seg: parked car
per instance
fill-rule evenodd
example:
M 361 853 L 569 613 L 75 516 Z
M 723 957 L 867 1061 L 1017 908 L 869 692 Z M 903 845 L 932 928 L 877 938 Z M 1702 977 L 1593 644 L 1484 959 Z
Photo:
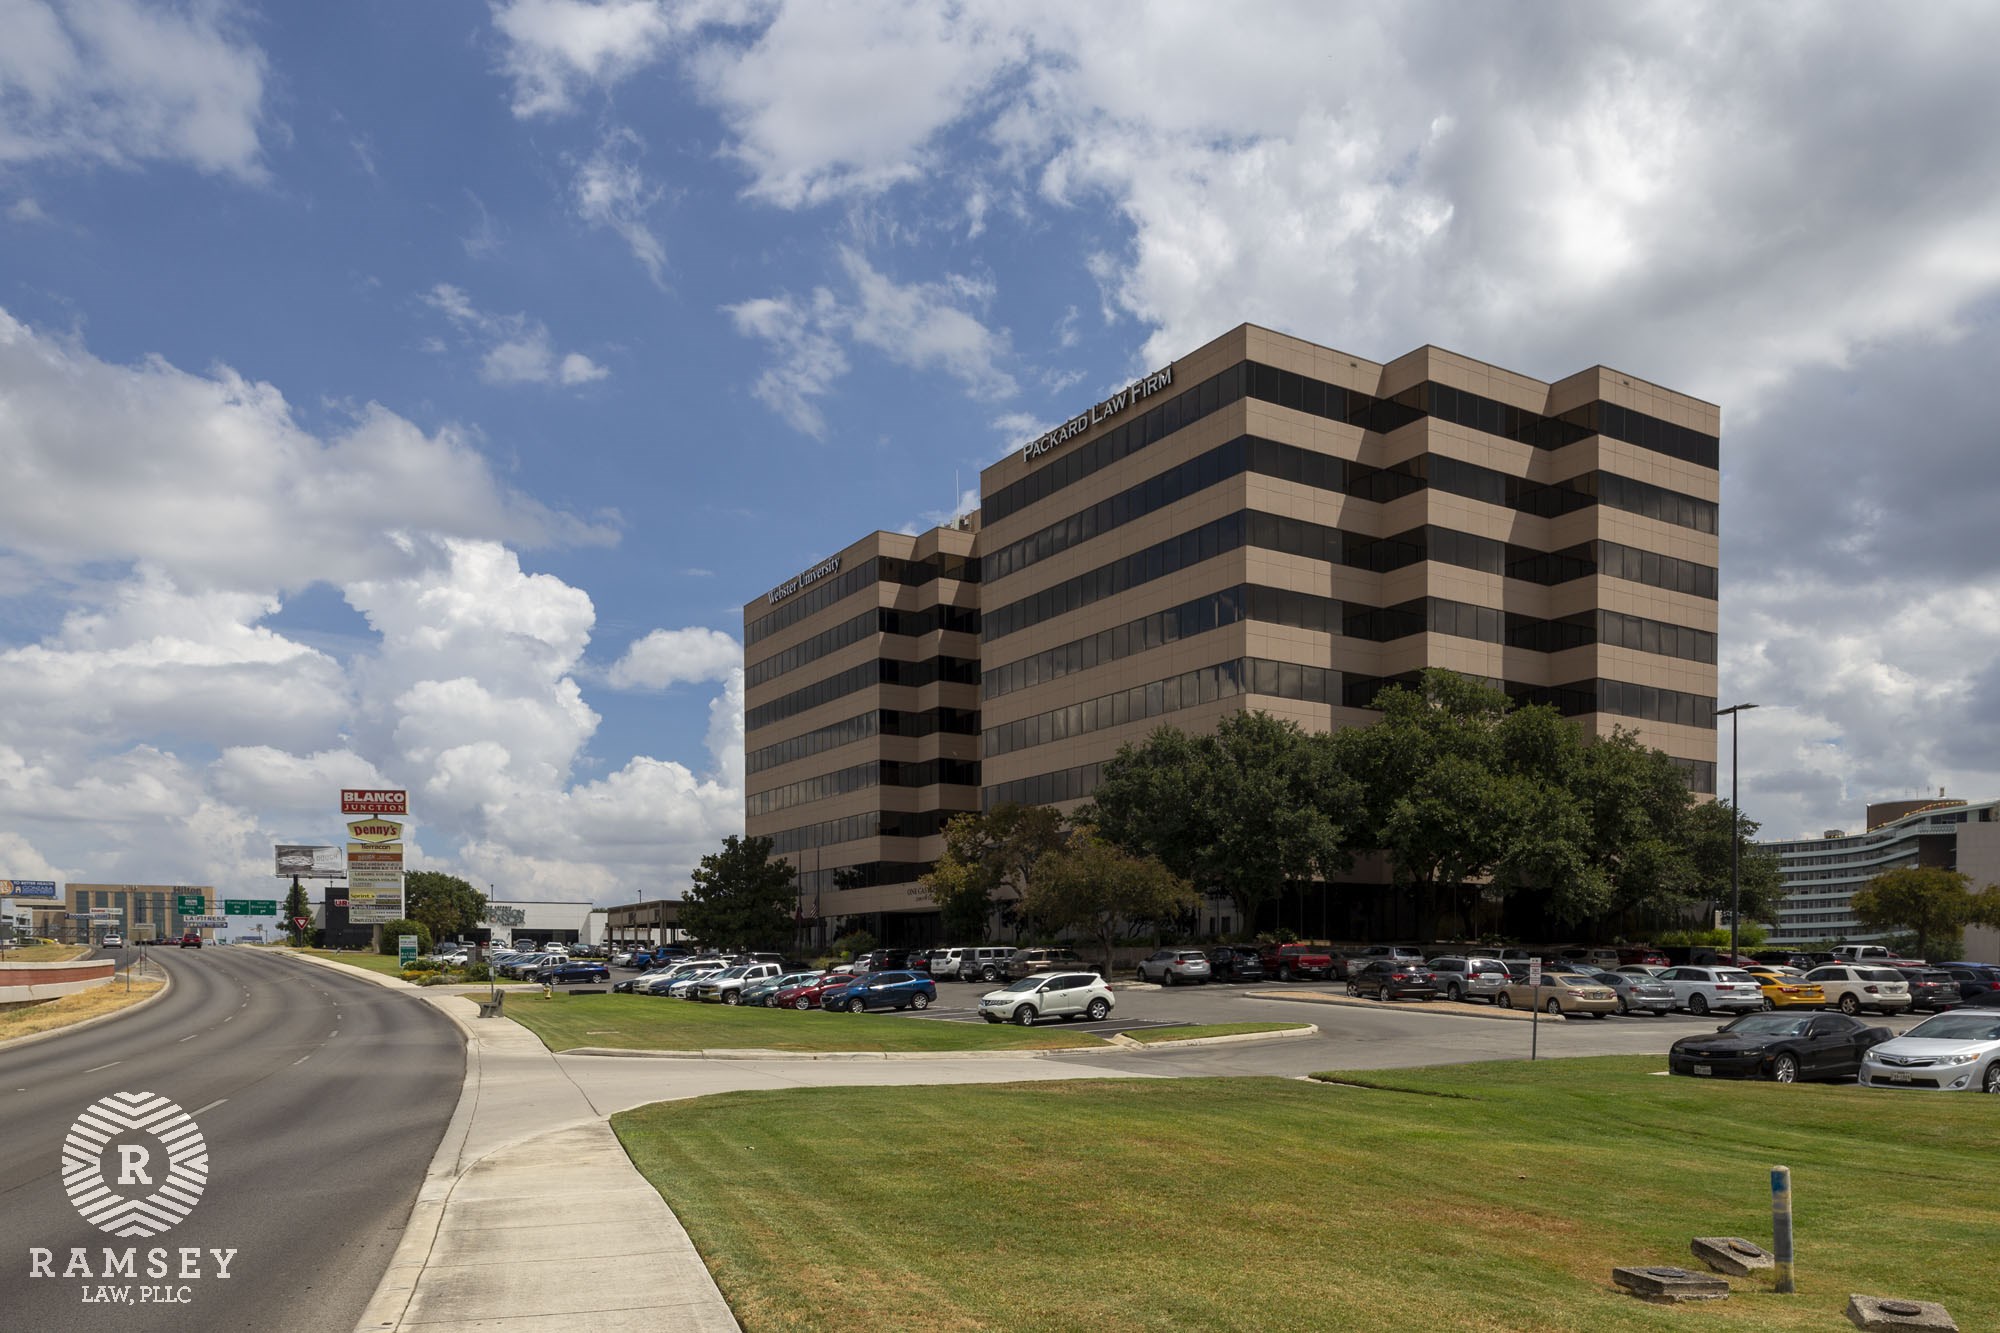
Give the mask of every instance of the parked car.
M 1219 982 L 1260 982 L 1267 979 L 1267 973 L 1259 955 L 1254 949 L 1227 946 L 1212 949 L 1208 954 L 1211 980 Z
M 1116 1000 L 1106 981 L 1093 973 L 1071 971 L 1029 976 L 1016 981 L 1005 988 L 983 995 L 979 1003 L 980 1016 L 990 1023 L 1009 1021 L 1029 1027 L 1041 1017 L 1056 1017 L 1069 1021 L 1080 1017 L 1099 1022 L 1109 1015 Z
M 1980 994 L 2000 988 L 2000 967 L 1972 962 L 1948 962 L 1941 966 L 1958 984 L 1962 1000 L 1969 1000 Z
M 1666 965 L 1639 964 L 1624 964 L 1613 971 L 1622 974 L 1650 977 L 1656 977 L 1661 973 L 1668 970 Z
M 1834 962 L 1807 973 L 1805 980 L 1821 985 L 1831 1005 L 1851 1016 L 1866 1008 L 1890 1015 L 1910 1008 L 1909 986 L 1902 973 L 1890 967 Z
M 1389 945 L 1369 945 L 1356 950 L 1347 951 L 1350 978 L 1356 970 L 1379 960 L 1410 962 L 1421 965 L 1423 961 L 1422 952 L 1414 947 Z
M 1826 997 L 1821 985 L 1805 980 L 1804 974 L 1796 969 L 1768 964 L 1755 964 L 1744 969 L 1758 984 L 1766 1009 L 1803 1008 L 1819 1009 L 1826 1007 Z
M 925 1010 L 936 999 L 936 985 L 929 976 L 909 969 L 898 969 L 870 973 L 850 978 L 846 986 L 827 990 L 822 997 L 822 1007 L 829 1011 L 862 1012 L 876 1008 Z
M 1831 950 L 1833 961 L 1839 963 L 1887 964 L 1896 957 L 1893 951 L 1883 945 L 1839 945 Z
M 1762 1009 L 1764 996 L 1755 979 L 1739 968 L 1716 965 L 1684 965 L 1666 969 L 1655 978 L 1671 988 L 1677 1006 L 1701 1017 L 1714 1010 L 1746 1011 Z
M 535 975 L 536 980 L 545 984 L 573 984 L 610 981 L 609 969 L 602 963 L 579 960 L 559 960 L 541 968 Z
M 1007 974 L 1017 979 L 1043 972 L 1087 970 L 1087 963 L 1070 948 L 1049 947 L 1017 949 L 1007 962 Z
M 778 990 L 771 997 L 771 1006 L 804 1010 L 820 1007 L 824 993 L 844 988 L 856 979 L 852 973 L 829 972 Z
M 1162 949 L 1137 963 L 1137 976 L 1140 981 L 1155 981 L 1164 986 L 1183 984 L 1203 984 L 1211 979 L 1212 969 L 1208 957 L 1200 949 Z M 1037 972 L 1052 970 L 1048 968 L 1036 968 Z
M 1862 1062 L 1858 1081 L 1865 1086 L 1923 1088 L 2000 1094 L 2000 1012 L 1982 1006 L 1933 1016 L 1901 1035 L 1870 1048 Z
M 742 1003 L 742 992 L 748 983 L 777 977 L 783 973 L 782 967 L 774 962 L 758 962 L 732 966 L 710 974 L 700 980 L 692 990 L 691 997 L 699 1001 L 738 1005 Z
M 1316 946 L 1294 943 L 1265 945 L 1260 951 L 1260 958 L 1268 975 L 1283 981 L 1324 979 L 1334 974 L 1334 957 L 1326 950 Z
M 1610 987 L 1582 974 L 1544 971 L 1540 988 L 1530 985 L 1525 978 L 1512 978 L 1496 997 L 1495 1002 L 1501 1008 L 1540 1008 L 1549 1013 L 1562 1015 L 1587 1014 L 1599 1019 L 1618 1010 L 1618 997 Z
M 1957 980 L 1945 969 L 1928 968 L 1902 970 L 1911 996 L 1911 1009 L 1939 1013 L 1957 1007 L 1963 1000 Z
M 1671 965 L 1666 956 L 1651 946 L 1643 944 L 1616 949 L 1617 965 L 1607 970 L 1614 970 L 1627 965 L 1638 965 L 1664 968 Z
M 1579 974 L 1611 989 L 1618 1001 L 1617 1012 L 1625 1015 L 1670 1014 L 1676 1006 L 1674 994 L 1670 988 L 1656 980 L 1650 973 L 1596 970 Z
M 1616 967 L 1620 961 L 1617 949 L 1602 947 L 1582 947 L 1560 950 L 1557 961 L 1558 970 L 1570 971 L 1580 975 L 1588 975 Z
M 180 939 L 178 947 L 200 949 L 203 945 L 203 938 L 196 932 L 186 932 Z
M 967 981 L 996 981 L 1007 975 L 1008 964 L 1015 951 L 1011 946 L 980 946 L 960 949 L 959 979 Z
M 1490 1004 L 1508 979 L 1508 969 L 1499 959 L 1488 957 L 1439 956 L 1428 961 L 1439 991 L 1446 999 L 1459 1002 L 1481 998 Z
M 721 962 L 711 962 L 698 963 L 678 963 L 657 970 L 634 980 L 632 994 L 664 995 L 669 993 L 672 986 L 681 982 L 695 980 L 721 968 Z
M 1888 1029 L 1868 1026 L 1847 1015 L 1761 1012 L 1737 1018 L 1711 1034 L 1678 1039 L 1669 1050 L 1669 1073 L 1689 1076 L 1764 1078 L 1779 1082 L 1853 1077 L 1862 1067 L 1865 1055 L 1893 1035 Z
M 694 988 L 711 976 L 725 969 L 719 965 L 705 965 L 690 970 L 653 989 L 648 993 L 690 1000 L 695 1000 Z
M 932 977 L 939 980 L 950 979 L 957 980 L 961 957 L 965 951 L 962 947 L 949 947 L 931 950 L 926 959 L 927 970 Z
M 913 955 L 910 949 L 884 947 L 863 953 L 855 958 L 853 964 L 858 973 L 886 970 L 913 970 Z
M 1348 994 L 1358 996 L 1370 996 L 1379 1001 L 1389 1001 L 1406 997 L 1429 1001 L 1438 994 L 1435 976 L 1420 960 L 1377 958 L 1351 971 L 1347 983 Z
M 802 970 L 765 978 L 750 982 L 743 987 L 740 993 L 740 1004 L 750 1007 L 773 1007 L 773 999 L 778 991 L 805 983 L 825 975 L 817 970 Z
M 1791 968 L 1802 972 L 1816 965 L 1817 961 L 1810 954 L 1789 950 L 1765 950 L 1754 952 L 1749 956 L 1753 963 Z

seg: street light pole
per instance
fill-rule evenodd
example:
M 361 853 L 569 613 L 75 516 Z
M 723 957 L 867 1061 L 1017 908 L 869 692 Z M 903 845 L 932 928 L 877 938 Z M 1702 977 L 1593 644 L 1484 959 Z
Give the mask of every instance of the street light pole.
M 1716 710 L 1716 716 L 1730 715 L 1732 724 L 1731 847 L 1731 870 L 1732 878 L 1730 947 L 1731 965 L 1739 965 L 1740 870 L 1741 816 L 1740 812 L 1738 772 L 1739 766 L 1739 713 L 1758 707 L 1755 703 L 1744 703 Z

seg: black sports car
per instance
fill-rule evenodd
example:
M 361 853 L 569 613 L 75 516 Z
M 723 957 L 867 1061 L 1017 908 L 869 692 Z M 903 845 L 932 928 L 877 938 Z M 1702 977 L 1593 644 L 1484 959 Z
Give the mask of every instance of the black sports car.
M 1669 1071 L 1678 1075 L 1765 1078 L 1780 1082 L 1856 1077 L 1863 1052 L 1895 1035 L 1889 1029 L 1869 1026 L 1843 1014 L 1777 1011 L 1746 1014 L 1711 1034 L 1680 1039 L 1669 1050 Z

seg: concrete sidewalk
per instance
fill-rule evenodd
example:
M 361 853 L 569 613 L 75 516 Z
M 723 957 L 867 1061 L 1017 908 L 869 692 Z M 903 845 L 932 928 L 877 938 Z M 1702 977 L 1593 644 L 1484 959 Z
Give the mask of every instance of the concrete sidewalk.
M 634 1167 L 604 1119 L 534 1034 L 506 1019 L 478 1020 L 475 1001 L 461 996 L 424 996 L 467 1032 L 467 1077 L 459 1106 L 427 1174 L 397 1253 L 359 1324 L 357 1333 L 408 1329 L 436 1333 L 532 1326 L 536 1321 L 581 1321 L 597 1331 L 680 1329 L 709 1333 L 739 1328 L 688 1237 L 655 1188 Z

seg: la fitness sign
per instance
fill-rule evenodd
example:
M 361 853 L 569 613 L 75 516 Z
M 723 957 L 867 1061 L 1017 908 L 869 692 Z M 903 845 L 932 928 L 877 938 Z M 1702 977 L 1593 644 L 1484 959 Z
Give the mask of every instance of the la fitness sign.
M 1079 415 L 1023 446 L 1022 457 L 1024 462 L 1031 462 L 1097 424 L 1116 416 L 1135 404 L 1173 385 L 1173 368 L 1170 364 L 1160 370 L 1137 381 L 1095 405 L 1087 412 Z

